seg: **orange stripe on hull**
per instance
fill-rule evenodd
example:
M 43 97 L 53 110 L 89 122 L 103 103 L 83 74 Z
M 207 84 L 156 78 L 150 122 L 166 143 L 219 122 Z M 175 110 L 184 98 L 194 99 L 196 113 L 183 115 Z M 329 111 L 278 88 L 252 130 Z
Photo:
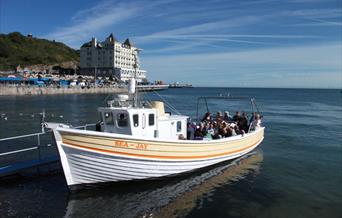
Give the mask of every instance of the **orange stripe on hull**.
M 74 147 L 77 147 L 91 150 L 101 152 L 115 154 L 122 155 L 139 157 L 143 157 L 157 159 L 200 159 L 216 157 L 224 156 L 230 154 L 237 153 L 246 150 L 255 146 L 259 144 L 262 140 L 261 138 L 261 140 L 254 144 L 244 148 L 228 152 L 213 155 L 199 156 L 164 156 L 152 155 L 138 154 L 134 154 L 130 153 L 113 151 L 102 149 L 97 148 L 93 148 L 86 146 L 81 145 L 72 143 L 69 142 L 68 145 L 70 145 Z

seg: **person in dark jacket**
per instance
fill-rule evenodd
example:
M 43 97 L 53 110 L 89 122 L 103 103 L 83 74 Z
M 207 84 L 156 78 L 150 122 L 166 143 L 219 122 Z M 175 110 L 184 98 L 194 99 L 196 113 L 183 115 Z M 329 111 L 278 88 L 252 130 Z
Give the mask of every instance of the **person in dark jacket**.
M 240 112 L 237 111 L 235 115 L 233 116 L 233 120 L 234 122 L 238 122 L 241 116 Z
M 245 130 L 243 131 L 248 132 L 249 127 L 248 122 L 248 118 L 246 113 L 244 112 L 243 112 L 241 117 L 240 118 L 239 123 L 238 121 L 239 129 L 241 130 Z

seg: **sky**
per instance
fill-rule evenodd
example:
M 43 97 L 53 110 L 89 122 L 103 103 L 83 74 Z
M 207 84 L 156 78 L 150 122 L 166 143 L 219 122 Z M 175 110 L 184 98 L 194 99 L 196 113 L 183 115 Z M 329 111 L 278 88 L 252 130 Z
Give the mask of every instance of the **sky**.
M 99 1 L 87 0 L 0 0 L 0 33 L 18 31 L 25 34 L 31 33 L 35 36 L 63 42 L 68 45 L 77 49 L 94 36 L 102 41 L 112 32 L 120 42 L 130 37 L 134 45 L 142 49 L 141 58 L 142 69 L 146 70 L 149 81 L 160 80 L 169 83 L 173 82 L 190 83 L 196 86 L 229 87 L 270 87 L 293 88 L 342 88 L 342 0 L 324 0 L 211 0 L 103 0 Z

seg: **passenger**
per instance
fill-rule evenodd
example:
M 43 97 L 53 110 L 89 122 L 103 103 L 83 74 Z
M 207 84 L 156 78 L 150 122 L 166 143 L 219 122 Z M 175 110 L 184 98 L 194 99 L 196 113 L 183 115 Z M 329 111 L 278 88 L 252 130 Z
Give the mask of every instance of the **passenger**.
M 205 122 L 201 122 L 200 126 L 200 130 L 203 136 L 207 135 L 207 131 L 206 124 Z
M 221 111 L 218 111 L 216 115 L 216 122 L 220 123 L 222 120 L 222 115 Z
M 218 129 L 218 125 L 216 121 L 215 121 L 213 122 L 212 122 L 214 130 L 217 130 Z
M 212 140 L 213 139 L 211 134 L 208 132 L 207 133 L 204 137 L 203 140 Z
M 190 140 L 194 140 L 194 138 L 195 128 L 193 127 L 196 127 L 196 123 L 188 123 L 187 128 L 187 139 Z
M 234 128 L 230 127 L 232 131 L 232 136 L 236 136 L 237 134 Z
M 199 127 L 198 127 L 195 132 L 194 135 L 194 140 L 203 140 L 203 135 Z
M 201 121 L 204 122 L 210 122 L 212 120 L 211 115 L 211 113 L 210 112 L 206 112 L 206 113 Z
M 225 137 L 227 133 L 226 129 L 221 127 L 218 132 L 219 136 L 219 138 L 224 138 Z
M 235 124 L 234 129 L 237 135 L 241 135 L 242 133 L 242 132 L 239 128 L 237 124 L 236 126 Z
M 180 134 L 178 137 L 179 140 L 186 140 L 186 139 L 183 134 Z
M 230 116 L 228 111 L 225 111 L 224 113 L 223 120 L 227 122 L 231 122 L 232 121 L 232 117 Z
M 211 133 L 211 136 L 214 136 L 215 134 L 214 126 L 213 123 L 209 123 L 208 126 L 207 131 L 210 135 Z
M 248 118 L 246 113 L 244 112 L 243 111 L 241 118 L 240 116 L 240 121 L 239 119 L 238 125 L 240 130 L 245 130 L 243 131 L 248 132 L 249 125 L 248 124 Z
M 257 114 L 257 112 L 253 112 L 251 117 L 249 121 L 250 124 L 253 122 Z
M 233 133 L 232 129 L 228 126 L 225 128 L 226 132 L 225 138 L 226 137 L 230 137 L 234 134 Z
M 221 126 L 221 128 L 226 128 L 228 126 L 226 122 L 224 121 L 222 121 Z
M 236 112 L 236 114 L 234 115 L 232 120 L 235 122 L 238 122 L 239 121 L 241 116 L 240 113 L 241 112 Z
M 261 127 L 261 121 L 259 113 L 258 115 L 257 113 L 254 120 L 251 124 L 251 130 L 255 130 Z

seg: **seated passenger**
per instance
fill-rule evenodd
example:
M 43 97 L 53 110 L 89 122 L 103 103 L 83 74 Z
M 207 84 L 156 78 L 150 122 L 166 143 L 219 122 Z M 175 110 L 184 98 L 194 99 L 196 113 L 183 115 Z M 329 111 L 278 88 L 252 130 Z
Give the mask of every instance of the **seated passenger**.
M 210 112 L 206 112 L 206 113 L 201 121 L 204 122 L 210 122 L 211 120 L 211 113 Z
M 192 140 L 194 139 L 194 135 L 196 127 L 196 123 L 188 123 L 187 126 L 187 138 L 188 140 Z
M 250 124 L 253 122 L 257 114 L 257 112 L 253 112 L 251 117 L 249 121 Z
M 209 123 L 207 130 L 207 132 L 211 134 L 211 136 L 214 136 L 215 132 L 213 123 Z
M 179 140 L 186 140 L 186 139 L 183 134 L 180 134 L 178 137 Z
M 234 134 L 233 133 L 232 129 L 228 126 L 225 128 L 226 132 L 225 137 L 230 137 Z
M 235 131 L 235 129 L 231 127 L 232 132 L 232 136 L 236 136 L 237 134 Z
M 219 136 L 219 138 L 225 138 L 227 133 L 226 129 L 221 127 L 218 132 Z
M 222 120 L 222 116 L 221 111 L 218 111 L 216 115 L 216 122 L 220 123 Z
M 208 132 L 207 133 L 204 137 L 203 140 L 212 140 L 213 139 L 211 134 Z
M 240 116 L 240 121 L 239 119 L 238 125 L 240 130 L 245 130 L 243 131 L 248 132 L 249 125 L 248 124 L 248 118 L 246 113 L 244 112 L 243 111 L 241 118 Z
M 235 132 L 237 135 L 241 135 L 243 133 L 242 130 L 239 129 L 238 125 L 235 125 L 234 128 Z
M 259 113 L 258 115 L 257 113 L 254 120 L 251 124 L 251 130 L 255 130 L 261 127 L 261 121 Z
M 206 123 L 205 122 L 201 122 L 200 125 L 200 127 L 199 127 L 202 133 L 202 135 L 206 135 L 207 134 Z
M 225 111 L 224 113 L 223 120 L 227 122 L 231 122 L 232 121 L 232 117 L 230 116 L 228 111 Z
M 239 121 L 241 116 L 240 113 L 241 112 L 236 112 L 236 114 L 234 115 L 232 120 L 235 122 L 238 122 Z
M 194 134 L 194 140 L 203 140 L 203 135 L 200 129 L 201 128 L 197 128 Z

